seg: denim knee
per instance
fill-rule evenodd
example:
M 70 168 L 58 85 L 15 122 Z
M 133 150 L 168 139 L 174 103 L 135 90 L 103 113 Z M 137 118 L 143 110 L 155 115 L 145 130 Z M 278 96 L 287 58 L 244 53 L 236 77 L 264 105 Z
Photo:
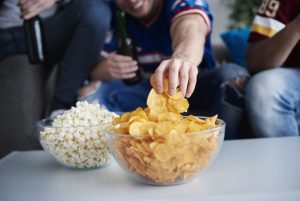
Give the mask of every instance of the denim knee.
M 249 76 L 249 74 L 247 70 L 245 68 L 235 64 L 231 63 L 225 63 L 219 68 L 217 76 L 221 83 L 225 82 L 236 77 L 245 77 Z
M 82 4 L 80 10 L 81 18 L 80 16 L 81 26 L 97 29 L 101 31 L 109 29 L 111 17 L 111 12 L 109 6 L 107 2 L 103 0 L 84 0 L 86 1 L 82 1 Z
M 293 92 L 287 84 L 293 80 L 288 80 L 290 77 L 285 73 L 292 73 L 288 70 L 279 68 L 277 69 L 267 70 L 256 75 L 249 80 L 246 87 L 245 94 L 245 103 L 249 119 L 249 121 L 252 126 L 253 131 L 257 136 L 264 137 L 284 136 L 293 135 L 297 135 L 298 131 L 297 124 L 295 120 L 295 108 L 293 96 Z
M 248 82 L 246 86 L 245 93 L 245 97 L 246 105 L 249 109 L 254 110 L 259 110 L 261 113 L 267 107 L 276 99 L 282 94 L 282 90 L 285 84 L 283 82 L 282 84 L 281 74 L 279 70 L 269 70 L 260 73 L 252 77 Z
M 265 104 L 265 102 L 269 100 L 272 93 L 271 90 L 272 90 L 271 83 L 270 79 L 268 74 L 262 73 L 260 73 L 249 79 L 249 80 L 246 86 L 245 93 L 245 101 L 246 107 L 247 107 L 251 110 L 255 109 L 259 106 L 261 106 Z M 263 108 L 259 108 L 259 110 L 263 110 Z
M 289 107 L 287 102 L 283 99 L 285 91 L 286 84 L 284 80 L 284 76 L 279 68 L 272 70 L 268 70 L 260 73 L 251 78 L 248 82 L 246 86 L 245 93 L 245 104 L 249 118 L 249 121 L 254 122 L 252 123 L 258 124 L 257 120 L 258 121 L 266 123 L 270 121 L 273 117 L 275 111 L 279 112 L 284 108 Z

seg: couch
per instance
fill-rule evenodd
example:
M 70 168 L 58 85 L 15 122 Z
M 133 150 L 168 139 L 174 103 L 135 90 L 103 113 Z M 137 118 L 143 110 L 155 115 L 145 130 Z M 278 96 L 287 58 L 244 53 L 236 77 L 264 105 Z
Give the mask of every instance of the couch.
M 39 149 L 41 148 L 39 143 L 37 133 L 35 130 L 35 124 L 37 120 L 42 118 L 47 115 L 47 110 L 53 91 L 54 74 L 49 77 L 46 77 L 50 69 L 45 66 L 39 65 L 30 65 L 26 55 L 16 55 L 3 60 L 0 64 L 0 92 L 1 96 L 0 101 L 0 158 L 13 150 L 24 150 Z

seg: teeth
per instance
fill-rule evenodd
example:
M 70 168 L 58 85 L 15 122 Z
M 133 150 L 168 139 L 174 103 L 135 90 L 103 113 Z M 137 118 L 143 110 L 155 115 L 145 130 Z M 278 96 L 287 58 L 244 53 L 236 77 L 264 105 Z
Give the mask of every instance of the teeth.
M 139 0 L 141 1 L 138 1 L 137 5 L 134 6 L 134 9 L 138 8 L 143 5 L 143 1 Z

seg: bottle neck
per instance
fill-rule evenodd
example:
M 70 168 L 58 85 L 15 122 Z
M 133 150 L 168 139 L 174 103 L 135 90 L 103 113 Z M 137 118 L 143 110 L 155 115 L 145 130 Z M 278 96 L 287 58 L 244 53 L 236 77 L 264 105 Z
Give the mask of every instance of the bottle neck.
M 117 10 L 116 12 L 116 16 L 117 30 L 119 38 L 124 38 L 122 39 L 128 38 L 128 36 L 126 24 L 126 15 L 124 11 Z

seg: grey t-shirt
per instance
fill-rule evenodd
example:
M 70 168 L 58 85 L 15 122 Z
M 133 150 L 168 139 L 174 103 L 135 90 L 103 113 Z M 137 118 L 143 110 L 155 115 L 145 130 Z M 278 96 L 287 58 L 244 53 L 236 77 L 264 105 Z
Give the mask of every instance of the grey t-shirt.
M 23 21 L 20 17 L 21 13 L 20 9 L 17 4 L 19 0 L 4 0 L 3 4 L 1 5 L 0 6 L 0 28 L 8 28 L 12 27 L 21 26 L 23 22 Z M 40 13 L 40 16 L 44 18 L 46 18 L 52 16 L 56 12 L 57 8 L 57 6 L 55 5 L 50 8 Z

